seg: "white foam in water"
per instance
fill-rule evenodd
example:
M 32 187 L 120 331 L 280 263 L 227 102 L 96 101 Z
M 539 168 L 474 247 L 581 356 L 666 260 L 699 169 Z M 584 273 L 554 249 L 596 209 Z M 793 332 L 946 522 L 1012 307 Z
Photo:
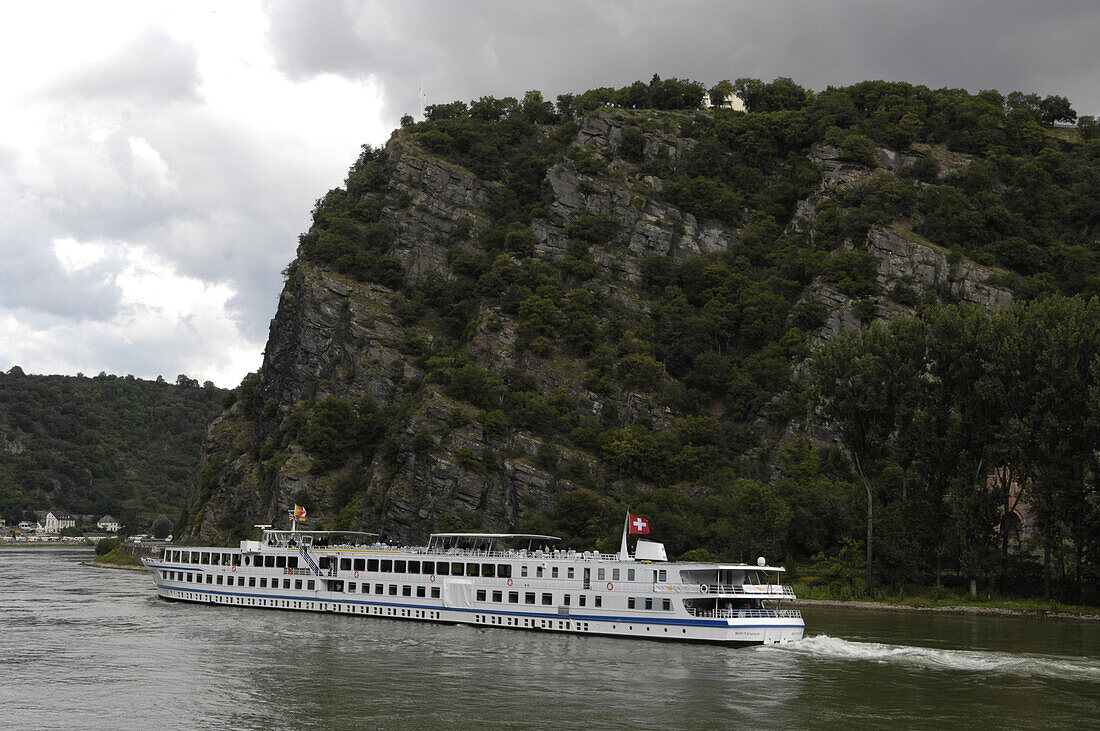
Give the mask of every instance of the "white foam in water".
M 822 658 L 847 659 L 902 665 L 926 669 L 989 672 L 1027 676 L 1038 676 L 1092 680 L 1100 680 L 1100 660 L 1089 658 L 986 651 L 939 649 L 923 647 L 851 641 L 826 635 L 817 635 L 783 645 L 766 646 L 767 649 L 794 652 Z

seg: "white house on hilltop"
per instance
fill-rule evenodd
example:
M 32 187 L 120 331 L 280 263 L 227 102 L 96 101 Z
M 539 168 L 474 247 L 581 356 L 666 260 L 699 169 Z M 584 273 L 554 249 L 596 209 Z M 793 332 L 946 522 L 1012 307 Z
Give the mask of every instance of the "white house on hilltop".
M 744 102 L 741 98 L 732 92 L 727 95 L 725 99 L 716 104 L 711 99 L 709 92 L 704 92 L 701 103 L 701 107 L 705 109 L 724 108 L 744 112 L 746 109 Z
M 109 515 L 105 515 L 96 524 L 98 529 L 111 533 L 117 533 L 120 528 L 118 520 Z

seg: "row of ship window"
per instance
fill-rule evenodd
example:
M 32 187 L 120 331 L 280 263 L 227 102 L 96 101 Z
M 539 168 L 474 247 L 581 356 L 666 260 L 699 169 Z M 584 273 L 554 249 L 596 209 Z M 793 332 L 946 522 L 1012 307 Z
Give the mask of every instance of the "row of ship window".
M 271 588 L 280 588 L 280 579 L 254 576 L 221 575 L 205 574 L 205 584 L 269 588 L 269 580 Z M 161 575 L 165 580 L 193 583 L 204 583 L 203 574 L 195 574 L 190 572 L 172 571 L 162 571 Z M 282 588 L 300 590 L 305 589 L 311 591 L 316 588 L 316 580 L 288 579 L 282 579 Z
M 555 620 L 526 618 L 492 615 L 475 615 L 475 623 L 486 623 L 504 626 L 527 627 L 536 627 L 550 629 L 555 629 Z M 556 620 L 557 629 L 567 629 L 583 631 L 589 631 L 589 622 L 566 620 Z
M 654 597 L 628 597 L 628 608 L 652 610 L 656 608 Z M 531 605 L 536 604 L 536 592 L 523 592 L 523 603 Z M 553 593 L 543 592 L 539 598 L 542 605 L 553 605 Z M 671 599 L 663 598 L 659 600 L 660 604 L 659 609 L 665 611 L 672 611 Z M 503 591 L 491 591 L 492 602 L 503 603 Z M 476 590 L 476 601 L 485 602 L 489 594 L 487 590 Z M 508 603 L 519 603 L 519 592 L 512 591 L 508 593 Z M 587 606 L 588 595 L 579 593 L 577 606 L 583 607 Z M 563 606 L 572 606 L 572 594 L 561 594 Z M 602 596 L 597 594 L 592 597 L 594 601 L 593 607 L 602 607 Z
M 335 603 L 273 599 L 251 597 L 195 594 L 181 590 L 178 594 L 183 599 L 252 606 L 305 609 L 323 611 L 331 611 L 389 616 L 413 617 L 440 620 L 441 613 L 437 611 L 394 608 L 390 607 L 348 606 Z
M 429 575 L 498 578 L 512 578 L 512 564 L 503 564 L 354 558 L 329 556 L 319 556 L 318 567 L 325 570 L 336 569 L 343 571 L 362 571 Z M 167 560 L 180 563 L 211 565 L 241 565 L 241 556 L 237 554 L 179 551 L 169 551 Z M 243 565 L 272 568 L 298 568 L 298 556 L 247 556 L 243 557 Z M 619 568 L 597 568 L 596 581 L 620 581 L 622 572 Z M 652 570 L 652 581 L 657 582 L 667 582 L 667 570 Z M 635 581 L 637 571 L 633 568 L 625 569 L 626 581 Z M 544 567 L 536 564 L 534 578 L 545 578 Z M 565 578 L 575 579 L 575 567 L 566 567 Z M 559 566 L 550 566 L 550 578 L 559 578 Z M 528 577 L 528 565 L 520 565 L 520 578 Z
M 545 606 L 550 606 L 554 604 L 552 592 L 543 592 L 540 597 L 534 592 L 523 592 L 523 604 L 534 605 L 538 602 Z M 516 604 L 520 603 L 520 591 L 508 591 L 507 596 L 508 603 Z M 492 591 L 491 595 L 493 603 L 504 603 L 504 591 Z M 488 590 L 477 590 L 475 596 L 477 602 L 486 602 L 489 595 Z M 562 594 L 562 602 L 563 606 L 570 606 L 572 602 L 572 594 Z M 578 606 L 587 606 L 587 595 L 582 594 L 578 596 Z M 594 594 L 594 607 L 602 607 L 602 596 Z
M 316 587 L 315 580 L 245 576 L 206 574 L 205 583 L 210 584 L 258 588 L 289 589 L 313 591 Z M 400 596 L 424 598 L 429 597 L 436 599 L 440 598 L 440 589 L 437 585 L 432 587 L 375 583 L 373 594 L 381 595 Z M 371 594 L 371 583 L 346 582 L 337 581 L 329 581 L 329 590 Z M 203 575 L 174 571 L 162 571 L 162 579 L 193 583 L 203 583 Z M 523 603 L 530 605 L 540 604 L 551 607 L 554 603 L 552 592 L 543 592 L 539 597 L 536 592 L 523 592 Z M 655 599 L 651 597 L 627 597 L 628 609 L 656 610 Z M 520 591 L 508 591 L 507 602 L 513 604 L 520 604 Z M 491 591 L 491 602 L 504 603 L 504 591 Z M 488 602 L 489 590 L 479 589 L 476 593 L 476 601 Z M 661 598 L 659 610 L 671 611 L 671 599 Z M 577 606 L 586 608 L 589 595 L 579 594 Z M 572 594 L 562 594 L 562 606 L 572 606 Z M 596 608 L 602 607 L 602 596 L 597 594 L 592 597 Z
M 337 568 L 341 571 L 363 571 L 387 573 L 400 573 L 447 576 L 458 576 L 492 578 L 512 578 L 513 565 L 503 564 L 377 559 L 366 559 L 329 556 L 323 556 L 318 559 L 318 566 L 322 569 Z M 618 568 L 597 568 L 596 579 L 600 581 L 610 580 L 619 581 L 623 572 Z M 652 570 L 652 582 L 667 582 L 667 570 Z M 638 573 L 633 567 L 625 570 L 626 581 L 635 581 Z M 546 578 L 545 567 L 536 564 L 534 578 Z M 549 578 L 561 578 L 559 566 L 549 566 Z M 521 578 L 529 578 L 529 566 L 525 564 L 519 566 Z M 565 578 L 575 579 L 575 567 L 565 567 Z M 279 563 L 271 564 L 271 558 L 282 558 L 267 556 L 265 566 L 281 567 Z
M 165 552 L 163 560 L 175 563 L 213 565 L 241 565 L 241 555 L 234 553 L 204 552 L 172 549 Z

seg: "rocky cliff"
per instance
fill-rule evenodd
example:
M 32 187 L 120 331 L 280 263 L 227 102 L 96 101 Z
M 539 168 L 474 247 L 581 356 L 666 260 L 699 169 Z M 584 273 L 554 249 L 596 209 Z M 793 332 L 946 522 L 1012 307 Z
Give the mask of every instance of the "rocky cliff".
M 307 254 L 307 242 L 335 226 L 319 220 L 288 272 L 260 370 L 238 389 L 239 401 L 210 426 L 179 533 L 204 540 L 228 539 L 255 523 L 282 523 L 293 504 L 307 504 L 315 527 L 374 530 L 393 540 L 416 540 L 437 529 L 514 530 L 552 517 L 566 494 L 613 501 L 640 487 L 677 485 L 688 496 L 705 489 L 708 457 L 719 449 L 721 463 L 738 474 L 774 475 L 769 461 L 779 441 L 807 433 L 812 421 L 789 390 L 811 345 L 874 318 L 911 313 L 921 301 L 967 301 L 1000 308 L 1013 299 L 1003 272 L 965 260 L 912 234 L 914 218 L 872 225 L 826 249 L 814 249 L 824 203 L 879 176 L 891 176 L 921 154 L 881 149 L 878 163 L 845 161 L 837 148 L 818 146 L 775 164 L 799 171 L 798 197 L 767 221 L 775 230 L 759 245 L 761 221 L 740 193 L 728 199 L 745 210 L 713 217 L 692 202 L 690 182 L 672 184 L 670 175 L 699 156 L 698 139 L 683 133 L 691 114 L 615 111 L 593 113 L 566 130 L 571 136 L 541 160 L 536 194 L 523 216 L 509 221 L 499 202 L 516 177 L 476 174 L 457 156 L 429 151 L 427 132 L 400 130 L 372 165 L 383 172 L 368 191 L 340 190 L 350 207 L 369 199 L 374 211 L 352 228 L 386 231 L 385 256 L 400 263 L 399 277 L 361 277 Z M 701 261 L 700 279 L 717 267 L 729 278 L 772 265 L 764 248 L 799 245 L 805 252 L 801 273 L 779 272 L 773 299 L 747 300 L 729 315 L 696 302 L 690 286 L 662 290 L 661 271 L 687 272 Z M 713 325 L 707 344 L 681 366 L 666 354 L 677 338 L 673 309 L 699 307 L 699 316 L 737 323 L 737 338 Z M 846 252 L 873 260 L 873 277 L 856 288 L 813 269 Z M 706 379 L 706 357 L 744 372 L 762 358 L 780 369 L 779 376 L 718 376 L 718 386 Z M 648 451 L 671 443 L 673 455 L 651 471 Z M 713 424 L 722 437 L 691 436 L 700 424 Z M 530 134 L 548 139 L 557 132 L 536 126 Z M 754 335 L 756 322 L 773 321 L 764 334 Z M 766 171 L 755 185 L 778 185 Z

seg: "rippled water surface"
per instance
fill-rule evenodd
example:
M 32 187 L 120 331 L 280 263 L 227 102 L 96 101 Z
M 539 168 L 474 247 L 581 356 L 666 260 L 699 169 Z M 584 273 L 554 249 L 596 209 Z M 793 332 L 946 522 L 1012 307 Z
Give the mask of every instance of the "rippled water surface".
M 37 548 L 0 550 L 0 726 L 7 728 L 396 728 L 505 726 L 521 728 L 668 727 L 863 728 L 1100 728 L 1100 623 L 928 615 L 806 608 L 808 638 L 793 645 L 743 649 L 421 624 L 376 618 L 172 604 L 157 599 L 147 574 L 80 567 L 91 551 Z

